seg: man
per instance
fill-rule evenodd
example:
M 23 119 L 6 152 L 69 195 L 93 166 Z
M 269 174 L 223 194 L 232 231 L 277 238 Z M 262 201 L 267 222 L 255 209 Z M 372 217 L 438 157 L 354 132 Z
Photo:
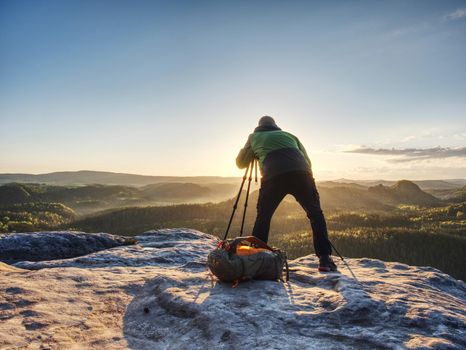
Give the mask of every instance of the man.
M 328 236 L 325 218 L 321 209 L 319 196 L 312 173 L 310 160 L 305 149 L 296 136 L 280 129 L 276 124 L 273 118 L 269 116 L 265 116 L 259 119 L 258 127 L 249 136 L 245 146 L 239 153 L 236 161 L 238 168 L 245 168 L 255 159 L 259 160 L 262 177 L 257 207 L 257 215 L 252 234 L 267 243 L 272 215 L 284 197 L 288 194 L 293 195 L 306 212 L 307 216 L 310 220 L 313 233 L 313 241 L 315 252 L 319 259 L 319 271 L 325 272 L 338 270 L 330 256 L 332 251 Z

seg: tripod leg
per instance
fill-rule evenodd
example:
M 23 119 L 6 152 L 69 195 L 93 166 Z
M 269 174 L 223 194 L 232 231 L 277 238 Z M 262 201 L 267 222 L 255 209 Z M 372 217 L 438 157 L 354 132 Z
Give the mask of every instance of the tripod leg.
M 227 238 L 235 212 L 237 208 L 238 203 L 242 192 L 243 187 L 247 177 L 248 169 L 249 171 L 249 166 L 248 166 L 243 177 L 241 185 L 235 202 L 233 206 L 233 210 L 228 223 L 223 239 L 224 241 Z
M 330 244 L 337 254 L 341 259 L 350 272 L 355 281 L 362 287 L 363 287 L 362 283 L 357 279 L 354 273 L 346 261 L 343 257 L 338 251 L 334 245 L 329 240 Z
M 255 162 L 253 161 L 250 165 L 250 170 L 248 183 L 245 201 L 244 206 L 244 208 L 242 220 L 240 232 L 240 237 L 242 237 L 243 233 L 244 226 L 247 208 L 251 182 L 252 180 L 252 175 Z

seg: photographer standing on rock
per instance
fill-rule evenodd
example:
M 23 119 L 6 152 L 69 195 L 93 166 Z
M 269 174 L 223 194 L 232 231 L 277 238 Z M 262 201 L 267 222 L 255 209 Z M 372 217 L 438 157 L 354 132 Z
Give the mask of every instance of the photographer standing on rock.
M 280 129 L 276 124 L 273 118 L 269 116 L 265 116 L 259 119 L 258 125 L 248 139 L 244 147 L 237 156 L 236 163 L 239 168 L 246 168 L 255 159 L 259 160 L 262 177 L 257 207 L 257 215 L 252 234 L 256 237 L 267 243 L 271 219 L 276 209 L 284 197 L 288 194 L 293 195 L 306 212 L 311 224 L 313 235 L 313 241 L 315 252 L 319 259 L 319 272 L 337 271 L 337 267 L 330 256 L 332 251 L 328 236 L 326 222 L 320 206 L 320 200 L 311 169 L 311 162 L 303 146 L 297 137 Z

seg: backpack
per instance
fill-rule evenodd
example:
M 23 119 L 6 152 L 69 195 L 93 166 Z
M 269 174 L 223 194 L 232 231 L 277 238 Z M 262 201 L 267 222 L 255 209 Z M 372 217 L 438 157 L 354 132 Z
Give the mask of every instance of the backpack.
M 276 248 L 269 247 L 266 243 L 253 236 L 246 236 L 233 239 L 220 241 L 216 249 L 209 253 L 207 264 L 211 272 L 221 281 L 234 283 L 234 287 L 241 281 L 252 279 L 263 280 L 282 280 L 284 267 L 286 267 L 286 281 L 289 280 L 288 266 L 286 253 Z

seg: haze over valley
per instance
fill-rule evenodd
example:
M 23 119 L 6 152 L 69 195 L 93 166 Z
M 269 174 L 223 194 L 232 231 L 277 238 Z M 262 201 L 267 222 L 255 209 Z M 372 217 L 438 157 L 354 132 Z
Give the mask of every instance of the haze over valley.
M 74 230 L 90 232 L 107 232 L 130 236 L 155 228 L 191 227 L 221 237 L 238 191 L 241 178 L 205 177 L 158 177 L 102 172 L 79 171 L 55 173 L 40 175 L 18 174 L 0 174 L 0 232 L 22 232 L 46 230 Z M 465 261 L 463 251 L 466 247 L 466 179 L 456 179 L 411 181 L 407 180 L 393 181 L 375 180 L 357 181 L 342 179 L 333 181 L 323 181 L 317 183 L 323 209 L 327 217 L 331 238 L 344 255 L 355 257 L 372 257 L 387 260 L 401 261 L 412 264 L 436 266 L 458 278 L 466 279 L 462 266 Z M 271 242 L 286 249 L 291 257 L 299 257 L 312 252 L 309 224 L 304 212 L 292 197 L 286 197 L 273 217 L 271 231 Z M 259 188 L 253 178 L 246 220 L 247 233 L 252 229 Z M 239 219 L 233 222 L 232 230 L 239 232 Z M 244 192 L 239 204 L 240 209 L 244 204 Z

